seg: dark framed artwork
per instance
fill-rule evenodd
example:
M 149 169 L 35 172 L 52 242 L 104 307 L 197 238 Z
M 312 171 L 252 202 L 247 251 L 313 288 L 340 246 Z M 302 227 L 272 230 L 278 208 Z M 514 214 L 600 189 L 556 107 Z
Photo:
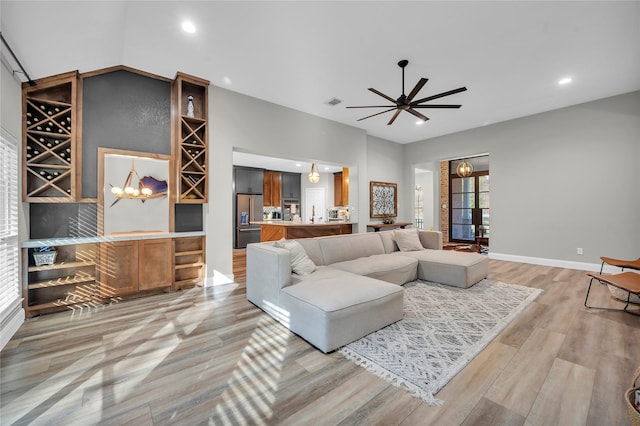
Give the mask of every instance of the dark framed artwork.
M 370 181 L 370 218 L 397 217 L 397 183 L 392 183 L 384 182 Z

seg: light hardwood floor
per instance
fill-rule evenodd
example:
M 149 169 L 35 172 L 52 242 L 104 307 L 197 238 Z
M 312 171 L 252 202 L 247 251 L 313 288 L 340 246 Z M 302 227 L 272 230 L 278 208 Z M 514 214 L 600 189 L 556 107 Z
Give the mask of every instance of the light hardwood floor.
M 38 317 L 27 321 L 1 353 L 1 424 L 235 424 L 347 425 L 351 424 L 410 425 L 629 425 L 623 394 L 640 362 L 640 317 L 622 313 L 586 310 L 582 304 L 588 281 L 582 271 L 491 260 L 491 278 L 539 288 L 545 291 L 436 396 L 446 402 L 441 406 L 430 406 L 347 361 L 339 353 L 323 354 L 275 322 L 246 300 L 244 282 L 211 288 L 197 288 L 125 302 L 92 310 L 77 310 Z M 613 303 L 605 287 L 598 285 L 593 290 L 594 302 Z M 243 276 L 243 261 L 236 256 L 237 275 Z

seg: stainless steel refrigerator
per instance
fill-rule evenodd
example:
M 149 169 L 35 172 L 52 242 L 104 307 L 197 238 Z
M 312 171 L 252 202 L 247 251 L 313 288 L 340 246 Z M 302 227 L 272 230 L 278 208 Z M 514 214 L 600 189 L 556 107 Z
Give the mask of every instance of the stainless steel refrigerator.
M 236 217 L 235 215 L 236 231 L 235 248 L 245 248 L 249 243 L 260 242 L 260 225 L 252 224 L 252 222 L 263 220 L 263 195 L 236 194 Z

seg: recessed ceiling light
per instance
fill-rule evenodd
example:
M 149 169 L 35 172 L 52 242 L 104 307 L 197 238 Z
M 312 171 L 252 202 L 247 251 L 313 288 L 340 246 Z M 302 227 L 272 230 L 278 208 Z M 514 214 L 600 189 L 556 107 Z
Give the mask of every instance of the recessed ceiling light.
M 416 123 L 416 125 L 421 125 L 425 122 L 422 120 L 417 120 Z
M 296 163 L 296 167 L 301 167 L 301 164 L 300 163 Z
M 196 32 L 196 28 L 194 24 L 192 22 L 188 21 L 184 21 L 182 24 L 182 28 L 185 32 L 190 33 L 194 33 Z
M 570 83 L 572 80 L 573 79 L 569 77 L 565 77 L 558 81 L 559 86 L 560 85 L 564 85 Z
M 329 170 L 329 167 L 324 167 L 324 170 L 327 171 Z
M 232 81 L 229 77 L 225 76 L 223 79 L 224 83 L 227 85 L 232 85 Z

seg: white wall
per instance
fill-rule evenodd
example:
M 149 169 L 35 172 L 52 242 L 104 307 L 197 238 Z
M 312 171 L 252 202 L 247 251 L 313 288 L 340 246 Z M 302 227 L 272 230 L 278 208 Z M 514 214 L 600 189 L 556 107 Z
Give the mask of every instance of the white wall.
M 22 134 L 21 129 L 22 123 L 21 86 L 14 78 L 11 71 L 6 67 L 4 61 L 0 66 L 0 125 L 2 129 L 11 135 L 14 140 L 18 142 L 18 146 L 20 146 Z M 1 350 L 4 346 L 15 333 L 23 322 L 25 317 L 24 309 L 20 308 L 10 312 L 8 316 L 0 319 L 1 326 L 0 331 L 0 348 Z M 19 218 L 18 231 L 18 238 L 20 242 L 28 239 L 28 230 L 27 226 L 28 222 L 28 204 L 19 202 L 18 207 Z M 19 171 L 21 168 L 21 152 L 18 152 Z M 18 188 L 18 194 L 21 194 L 21 181 Z M 20 278 L 20 288 L 22 288 L 22 278 Z
M 640 192 L 637 187 L 640 180 L 640 95 L 639 91 L 440 137 L 407 145 L 403 162 L 407 165 L 484 153 L 489 153 L 491 161 L 491 252 L 497 257 L 501 255 L 582 263 L 599 263 L 599 255 L 635 259 L 640 253 Z M 575 254 L 578 247 L 584 248 L 584 256 Z M 414 171 L 407 167 L 409 175 Z
M 368 188 L 367 171 L 367 136 L 363 130 L 317 117 L 211 85 L 209 93 L 210 128 L 209 203 L 205 210 L 205 225 L 207 233 L 207 266 L 209 278 L 219 282 L 232 275 L 233 220 L 232 201 L 232 152 L 234 148 L 261 155 L 346 165 L 358 169 L 354 176 L 350 175 L 350 182 L 354 185 Z M 367 209 L 357 209 L 357 217 L 351 218 L 365 225 L 368 221 L 368 189 L 366 195 Z M 358 203 L 362 204 L 362 196 L 358 196 Z
M 361 192 L 362 208 L 366 210 L 367 219 L 369 215 L 369 202 L 370 192 L 369 181 L 376 181 L 394 183 L 398 183 L 398 215 L 395 219 L 399 221 L 413 222 L 413 199 L 414 195 L 413 190 L 415 187 L 412 176 L 407 179 L 405 172 L 403 153 L 404 150 L 403 145 L 372 136 L 368 136 L 367 141 L 367 183 L 365 187 L 361 187 Z M 375 222 L 381 221 L 376 218 Z

